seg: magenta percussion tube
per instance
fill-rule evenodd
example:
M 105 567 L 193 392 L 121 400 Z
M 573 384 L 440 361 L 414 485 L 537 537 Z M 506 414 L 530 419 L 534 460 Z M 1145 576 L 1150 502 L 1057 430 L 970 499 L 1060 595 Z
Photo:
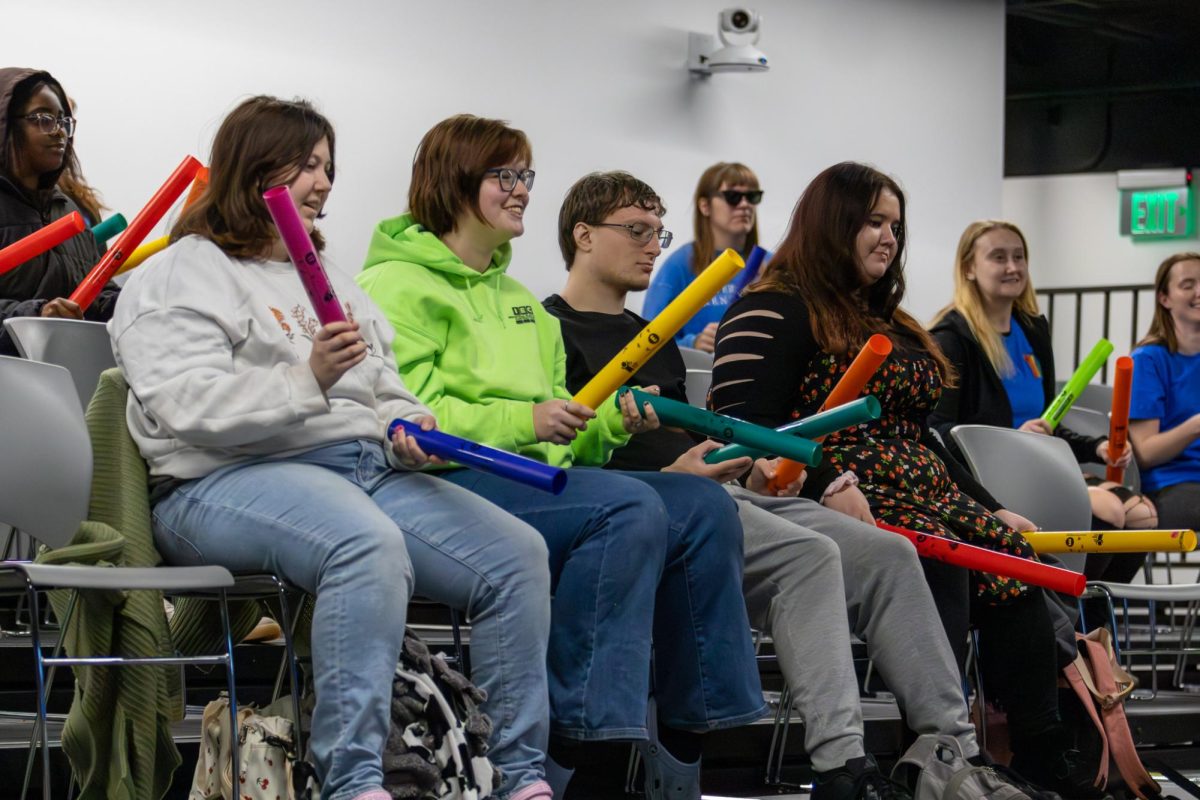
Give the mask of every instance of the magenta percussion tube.
M 283 185 L 270 188 L 263 194 L 263 198 L 313 306 L 314 312 L 322 325 L 348 320 L 334 291 L 287 186 Z

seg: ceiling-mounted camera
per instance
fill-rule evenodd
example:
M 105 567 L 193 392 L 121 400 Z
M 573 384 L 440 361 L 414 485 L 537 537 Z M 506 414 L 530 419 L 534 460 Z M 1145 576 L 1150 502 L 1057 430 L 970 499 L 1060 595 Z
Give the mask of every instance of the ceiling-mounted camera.
M 689 33 L 688 69 L 694 74 L 706 76 L 716 72 L 763 72 L 769 69 L 767 56 L 755 46 L 759 40 L 762 17 L 756 10 L 745 7 L 731 7 L 721 11 L 719 15 L 718 37 L 723 46 L 718 48 L 713 35 Z

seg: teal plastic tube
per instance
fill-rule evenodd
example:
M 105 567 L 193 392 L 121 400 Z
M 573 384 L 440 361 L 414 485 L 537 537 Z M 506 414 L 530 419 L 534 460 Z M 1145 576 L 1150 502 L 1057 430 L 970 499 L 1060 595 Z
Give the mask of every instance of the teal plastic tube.
M 633 393 L 634 399 L 640 411 L 646 401 L 651 404 L 663 425 L 682 428 L 761 451 L 775 453 L 810 466 L 817 466 L 821 460 L 821 446 L 816 442 L 701 409 L 626 386 L 620 389 L 617 396 L 618 406 L 620 395 L 628 391 Z
M 879 401 L 873 396 L 868 395 L 852 402 L 776 428 L 777 432 L 816 440 L 836 431 L 876 419 L 880 416 L 881 408 Z M 711 452 L 704 457 L 706 463 L 713 464 L 746 456 L 756 458 L 777 455 L 773 452 L 752 449 L 739 444 L 731 444 Z
M 1078 368 L 1041 417 L 1050 426 L 1051 430 L 1056 428 L 1092 379 L 1105 363 L 1114 350 L 1113 344 L 1108 339 L 1100 339 L 1084 359 Z
M 97 224 L 92 227 L 91 230 L 97 242 L 104 243 L 113 237 L 125 230 L 127 226 L 127 222 L 123 214 L 117 213 Z

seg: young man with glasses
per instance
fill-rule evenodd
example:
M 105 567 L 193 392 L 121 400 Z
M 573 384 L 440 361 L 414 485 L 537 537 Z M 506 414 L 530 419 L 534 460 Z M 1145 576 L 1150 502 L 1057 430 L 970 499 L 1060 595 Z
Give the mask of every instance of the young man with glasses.
M 60 84 L 47 72 L 22 68 L 0 68 L 0 247 L 7 246 L 80 208 L 56 186 L 60 175 L 70 167 L 79 172 L 74 150 L 75 121 L 69 114 L 68 98 Z M 107 322 L 112 313 L 119 288 L 110 283 L 86 312 L 67 298 L 100 258 L 101 250 L 89 230 L 84 232 L 0 276 L 0 319 L 22 316 L 59 317 Z M 0 327 L 0 355 L 17 355 L 15 346 L 4 329 Z
M 806 723 L 805 744 L 817 773 L 812 799 L 909 798 L 908 790 L 885 778 L 864 750 L 862 720 L 849 639 L 850 631 L 867 642 L 869 653 L 916 733 L 953 735 L 967 757 L 978 757 L 979 749 L 967 713 L 954 660 L 913 548 L 907 541 L 796 495 L 803 479 L 777 496 L 765 487 L 775 468 L 773 460 L 741 458 L 709 466 L 702 457 L 720 444 L 696 440 L 682 430 L 661 428 L 634 435 L 606 466 L 628 471 L 645 470 L 691 474 L 721 482 L 736 502 L 744 531 L 744 590 L 752 624 L 772 634 L 781 669 Z M 644 290 L 662 245 L 673 237 L 662 227 L 663 204 L 651 187 L 625 172 L 586 175 L 569 190 L 559 213 L 559 242 L 568 272 L 566 288 L 544 301 L 545 308 L 560 319 L 566 351 L 568 389 L 579 389 L 646 325 L 646 321 L 624 307 L 628 292 Z M 676 344 L 669 342 L 627 382 L 658 384 L 664 397 L 686 403 L 684 364 Z M 743 476 L 745 487 L 732 482 Z

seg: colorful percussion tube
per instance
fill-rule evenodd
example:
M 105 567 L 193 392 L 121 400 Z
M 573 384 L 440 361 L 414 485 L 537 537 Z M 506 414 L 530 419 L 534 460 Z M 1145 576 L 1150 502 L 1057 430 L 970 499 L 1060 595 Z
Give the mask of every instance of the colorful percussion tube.
M 162 186 L 157 190 L 145 207 L 141 209 L 130 224 L 72 293 L 69 299 L 78 304 L 81 309 L 86 309 L 96 298 L 102 289 L 166 213 L 194 178 L 202 163 L 189 154 L 177 167 Z
M 766 256 L 767 252 L 765 248 L 755 245 L 746 259 L 745 267 L 739 274 L 735 283 L 736 294 L 739 296 L 746 286 L 758 278 L 761 265 Z
M 416 424 L 399 418 L 391 422 L 388 428 L 389 441 L 398 428 L 403 428 L 406 434 L 413 437 L 425 452 L 465 466 L 489 473 L 557 495 L 565 488 L 568 478 L 566 470 L 548 465 L 536 460 L 484 445 L 440 431 L 424 431 Z
M 1109 553 L 1164 552 L 1191 552 L 1196 548 L 1197 538 L 1194 530 L 1114 530 L 1110 531 L 1086 531 L 1072 532 L 1050 531 L 1031 531 L 1022 533 L 1037 553 L 1096 552 Z
M 892 526 L 877 520 L 877 527 L 906 537 L 912 542 L 921 556 L 973 570 L 1010 578 L 1078 597 L 1085 589 L 1086 579 L 1083 574 L 1003 553 L 936 535 L 917 532 Z
M 1110 429 L 1108 447 L 1110 461 L 1116 461 L 1123 455 L 1127 444 L 1133 365 L 1133 359 L 1128 356 L 1121 356 L 1115 362 L 1114 390 L 1110 418 Z M 1106 479 L 1119 484 L 1124 483 L 1124 468 L 1107 465 L 1106 470 Z
M 100 243 L 105 243 L 114 236 L 125 230 L 127 226 L 127 222 L 123 214 L 117 213 L 92 227 L 91 230 L 96 241 Z
M 346 321 L 346 316 L 326 273 L 289 190 L 287 185 L 272 187 L 263 193 L 263 198 L 305 289 L 318 319 L 323 326 L 338 321 Z
M 76 211 L 58 219 L 0 250 L 0 274 L 3 274 L 42 254 L 84 230 L 86 226 L 82 216 Z
M 197 172 L 192 182 L 191 187 L 183 205 L 182 210 L 187 210 L 204 191 L 207 187 L 209 182 L 209 172 L 208 168 L 202 166 Z
M 682 428 L 746 446 L 755 450 L 780 454 L 811 466 L 817 466 L 821 460 L 821 449 L 816 442 L 694 407 L 688 404 L 672 400 L 629 387 L 622 387 L 615 399 L 619 405 L 619 396 L 627 391 L 632 392 L 635 403 L 640 411 L 645 402 L 649 402 L 664 425 Z
M 883 334 L 874 334 L 868 340 L 829 394 L 819 410 L 823 411 L 846 404 L 860 395 L 868 382 L 892 350 L 892 342 Z M 803 470 L 802 465 L 785 461 L 778 466 L 775 477 L 768 483 L 768 488 L 776 492 L 781 491 L 800 477 Z
M 1060 393 L 1051 403 L 1040 418 L 1049 424 L 1052 430 L 1056 428 L 1090 381 L 1101 368 L 1115 348 L 1109 340 L 1101 338 L 1084 359 L 1076 371 L 1064 386 Z
M 150 257 L 165 249 L 170 243 L 170 236 L 163 236 L 138 246 L 117 271 L 118 276 L 139 266 Z
M 873 396 L 868 395 L 852 402 L 776 428 L 777 432 L 815 440 L 836 431 L 878 418 L 881 412 L 879 401 Z M 725 446 L 711 452 L 704 457 L 706 463 L 713 464 L 745 456 L 756 458 L 774 455 L 734 444 Z
M 573 401 L 594 409 L 614 392 L 682 328 L 685 323 L 723 288 L 745 264 L 733 249 L 726 249 L 620 351 L 574 396 Z

